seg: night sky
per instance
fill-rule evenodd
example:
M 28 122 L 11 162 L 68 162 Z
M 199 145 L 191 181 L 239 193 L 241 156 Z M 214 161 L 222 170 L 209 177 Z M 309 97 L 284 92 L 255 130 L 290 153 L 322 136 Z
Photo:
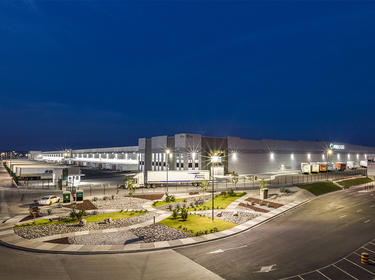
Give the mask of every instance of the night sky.
M 236 136 L 253 139 L 325 140 L 375 146 L 375 3 L 363 1 L 198 1 L 106 0 L 100 1 L 80 0 L 20 1 L 0 0 L 0 149 L 14 149 L 21 150 L 102 147 L 136 145 L 138 138 L 186 132 L 214 136 Z

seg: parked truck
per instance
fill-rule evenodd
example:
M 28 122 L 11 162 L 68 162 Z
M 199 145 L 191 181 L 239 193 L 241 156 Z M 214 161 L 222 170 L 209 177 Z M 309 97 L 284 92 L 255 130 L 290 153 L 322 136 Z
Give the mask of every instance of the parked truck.
M 346 169 L 346 165 L 347 167 L 346 163 L 338 162 L 335 163 L 336 170 L 341 171 L 345 171 Z
M 322 172 L 327 172 L 328 170 L 328 166 L 326 162 L 320 162 L 319 164 L 320 168 L 319 171 Z
M 311 173 L 319 173 L 320 169 L 320 165 L 317 163 L 311 163 Z
M 169 185 L 173 184 L 174 185 L 191 184 L 197 186 L 207 179 L 209 181 L 210 175 L 208 170 L 186 170 L 178 171 L 173 170 L 169 171 L 153 171 L 141 172 L 137 174 L 133 177 L 135 183 L 137 187 L 153 187 L 165 185 Z
M 360 167 L 368 168 L 367 167 L 367 160 L 361 160 L 360 163 Z
M 311 171 L 311 167 L 309 163 L 301 163 L 301 172 L 304 174 L 309 174 Z

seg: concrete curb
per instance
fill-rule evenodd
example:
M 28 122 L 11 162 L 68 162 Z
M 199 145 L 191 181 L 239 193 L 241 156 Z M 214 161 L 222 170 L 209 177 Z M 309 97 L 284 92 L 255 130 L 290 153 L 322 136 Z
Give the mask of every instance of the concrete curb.
M 14 233 L 13 228 L 15 223 L 3 225 L 0 229 L 0 243 L 4 246 L 25 251 L 41 253 L 62 254 L 90 255 L 103 254 L 111 254 L 132 253 L 170 249 L 204 243 L 233 236 L 257 227 L 284 214 L 289 211 L 294 209 L 310 201 L 311 200 L 305 200 L 298 203 L 290 203 L 263 214 L 254 219 L 227 230 L 202 236 L 167 241 L 163 241 L 151 243 L 142 243 L 122 245 L 82 245 L 60 244 L 44 242 L 39 240 L 22 238 Z M 154 212 L 156 209 L 151 207 L 152 201 L 145 207 L 149 212 L 152 208 Z M 86 234 L 84 232 L 80 234 Z

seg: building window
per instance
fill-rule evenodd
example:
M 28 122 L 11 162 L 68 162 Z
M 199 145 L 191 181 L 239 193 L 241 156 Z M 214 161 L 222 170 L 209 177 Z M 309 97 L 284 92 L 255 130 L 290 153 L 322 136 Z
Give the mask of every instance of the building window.
M 179 168 L 179 162 L 177 162 L 176 165 L 177 168 Z
M 192 162 L 189 162 L 188 165 L 189 168 L 192 168 L 193 164 L 192 166 Z
M 181 166 L 182 169 L 184 167 L 184 163 L 182 161 Z
M 199 167 L 199 163 L 197 161 L 195 164 L 195 168 L 198 168 Z

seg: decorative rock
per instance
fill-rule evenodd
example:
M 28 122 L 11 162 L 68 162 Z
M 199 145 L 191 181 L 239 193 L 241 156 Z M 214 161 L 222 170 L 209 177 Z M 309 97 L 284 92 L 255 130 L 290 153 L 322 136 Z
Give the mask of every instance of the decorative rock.
M 112 219 L 110 216 L 109 218 L 107 218 L 103 221 L 107 224 L 111 224 L 113 220 Z
M 79 223 L 79 226 L 83 227 L 87 225 L 87 220 L 85 219 L 81 219 Z
M 219 212 L 217 215 L 217 217 L 222 217 L 222 212 Z
M 236 216 L 238 216 L 238 212 L 234 212 L 233 215 L 234 216 L 238 217 Z

